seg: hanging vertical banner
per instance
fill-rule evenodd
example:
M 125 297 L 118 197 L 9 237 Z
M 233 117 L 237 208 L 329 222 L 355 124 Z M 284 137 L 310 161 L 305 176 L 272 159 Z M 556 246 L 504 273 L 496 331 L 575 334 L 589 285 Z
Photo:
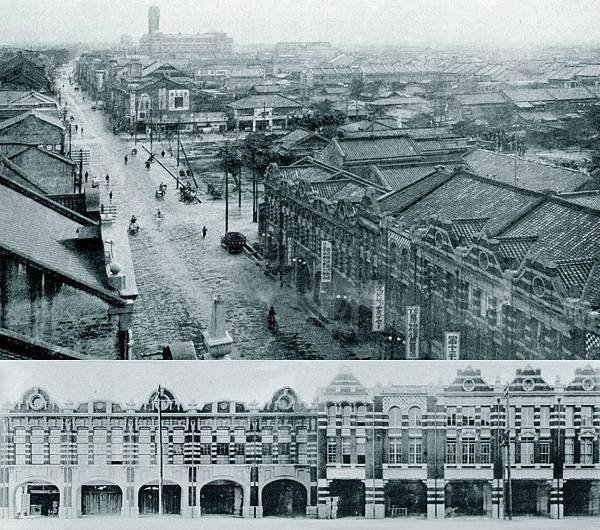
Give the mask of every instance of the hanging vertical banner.
M 419 359 L 420 328 L 420 306 L 407 306 L 406 323 L 406 359 Z
M 460 360 L 460 332 L 445 332 L 445 360 Z
M 325 240 L 321 240 L 321 283 L 331 282 L 332 278 L 332 245 L 331 241 Z
M 375 281 L 374 286 L 372 320 L 372 331 L 384 331 L 385 327 L 385 281 Z

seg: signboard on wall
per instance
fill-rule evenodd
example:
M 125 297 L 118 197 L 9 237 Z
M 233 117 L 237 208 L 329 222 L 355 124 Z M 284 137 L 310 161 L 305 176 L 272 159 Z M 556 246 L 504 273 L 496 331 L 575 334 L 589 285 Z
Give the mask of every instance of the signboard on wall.
M 420 306 L 408 306 L 406 310 L 406 359 L 419 359 L 420 328 Z
M 254 118 L 258 120 L 269 120 L 272 118 L 273 114 L 273 108 L 265 107 L 261 107 L 259 108 L 255 108 L 254 111 Z
M 376 281 L 374 284 L 373 303 L 372 320 L 372 331 L 384 331 L 385 327 L 385 285 L 384 281 Z
M 445 360 L 460 360 L 460 332 L 445 332 Z
M 325 240 L 321 240 L 321 282 L 323 283 L 332 282 L 332 245 L 331 241 Z

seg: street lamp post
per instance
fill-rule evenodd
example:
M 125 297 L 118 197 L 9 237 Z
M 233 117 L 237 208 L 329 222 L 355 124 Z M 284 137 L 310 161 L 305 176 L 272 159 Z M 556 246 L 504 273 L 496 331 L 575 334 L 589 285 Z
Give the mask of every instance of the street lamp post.
M 158 510 L 159 516 L 163 516 L 163 456 L 162 433 L 162 395 L 163 389 L 159 384 L 157 397 L 158 409 L 158 416 L 159 438 L 159 469 L 158 492 Z
M 510 382 L 505 387 L 504 391 L 506 402 L 506 406 L 505 423 L 506 427 L 505 434 L 506 451 L 507 459 L 506 465 L 507 487 L 506 511 L 506 515 L 509 520 L 512 520 L 512 499 L 511 462 L 510 439 L 511 432 L 510 419 Z

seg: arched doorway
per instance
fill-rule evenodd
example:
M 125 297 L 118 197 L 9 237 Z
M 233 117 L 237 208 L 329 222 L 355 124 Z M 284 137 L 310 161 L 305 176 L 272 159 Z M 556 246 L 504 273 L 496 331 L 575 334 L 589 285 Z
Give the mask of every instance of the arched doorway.
M 351 479 L 336 479 L 331 481 L 329 491 L 331 497 L 337 497 L 336 518 L 342 517 L 365 516 L 365 485 L 361 480 Z
M 306 517 L 307 493 L 306 488 L 300 483 L 294 480 L 284 479 L 280 479 L 269 483 L 262 489 L 262 498 L 263 516 L 296 517 Z
M 202 515 L 230 515 L 241 516 L 244 499 L 243 488 L 237 483 L 227 480 L 215 480 L 203 486 L 200 492 L 200 505 Z
M 60 499 L 60 492 L 57 486 L 49 482 L 44 481 L 32 480 L 17 487 L 15 495 L 15 503 L 16 511 L 22 516 L 33 516 L 58 517 L 59 513 Z
M 158 514 L 159 510 L 159 489 L 158 484 L 146 484 L 139 489 L 138 496 L 138 507 L 140 516 Z M 162 499 L 163 514 L 177 515 L 181 515 L 181 488 L 178 484 L 170 483 L 163 484 Z
M 122 491 L 119 486 L 109 483 L 95 482 L 92 484 L 81 485 L 81 513 L 83 516 L 90 515 L 120 515 L 122 504 Z

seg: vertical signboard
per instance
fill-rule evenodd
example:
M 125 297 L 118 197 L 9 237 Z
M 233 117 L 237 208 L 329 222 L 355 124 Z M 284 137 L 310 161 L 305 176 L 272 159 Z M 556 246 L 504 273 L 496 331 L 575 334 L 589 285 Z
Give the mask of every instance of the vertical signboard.
M 384 331 L 385 327 L 385 281 L 376 281 L 374 284 L 372 319 L 372 331 Z
M 460 332 L 445 332 L 445 360 L 460 360 Z
M 420 328 L 420 306 L 407 306 L 406 323 L 406 359 L 419 359 Z
M 332 278 L 332 246 L 331 241 L 325 240 L 321 240 L 321 282 L 324 283 L 331 282 Z

